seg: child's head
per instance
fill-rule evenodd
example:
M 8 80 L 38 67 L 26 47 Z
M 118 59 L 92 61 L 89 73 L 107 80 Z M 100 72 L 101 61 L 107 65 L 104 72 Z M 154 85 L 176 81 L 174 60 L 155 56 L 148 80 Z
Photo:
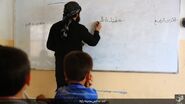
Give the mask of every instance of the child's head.
M 91 56 L 84 52 L 78 51 L 75 51 L 71 52 L 65 56 L 64 61 L 64 68 L 66 79 L 69 81 L 74 81 L 79 82 L 84 80 L 85 79 L 89 80 L 88 79 L 89 76 L 90 78 L 90 71 L 91 71 L 93 66 L 93 62 Z
M 26 53 L 19 49 L 11 47 L 1 46 L 0 47 L 0 77 L 1 75 L 0 82 L 0 97 L 4 97 L 15 96 L 24 90 L 23 88 L 27 85 L 29 85 L 30 79 L 30 65 L 28 57 Z

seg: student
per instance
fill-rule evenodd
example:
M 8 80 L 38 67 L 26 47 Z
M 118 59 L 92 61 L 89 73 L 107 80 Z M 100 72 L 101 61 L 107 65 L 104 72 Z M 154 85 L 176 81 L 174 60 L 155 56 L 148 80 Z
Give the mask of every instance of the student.
M 68 86 L 60 87 L 57 91 L 55 98 L 56 100 L 60 100 L 66 103 L 68 102 L 76 104 L 84 102 L 88 102 L 90 101 L 94 103 L 97 101 L 97 93 L 95 89 L 89 87 L 92 85 L 92 76 L 91 72 L 93 65 L 92 58 L 86 53 L 79 51 L 73 51 L 66 55 L 64 61 L 64 67 L 65 77 L 69 85 Z
M 183 27 L 185 27 L 185 17 L 184 19 L 183 17 L 182 22 Z
M 77 50 L 82 51 L 83 43 L 86 43 L 91 46 L 96 46 L 100 39 L 99 32 L 101 28 L 101 25 L 98 21 L 95 25 L 94 28 L 95 28 L 93 36 L 84 25 L 80 24 L 79 25 L 80 17 L 80 13 L 81 9 L 80 5 L 76 2 L 75 1 L 71 1 L 66 4 L 65 4 L 64 8 L 63 19 L 60 21 L 56 23 L 51 27 L 47 42 L 47 48 L 55 52 L 55 73 L 57 85 L 57 89 L 58 88 L 67 84 L 66 83 L 64 79 L 63 62 L 64 56 L 71 51 Z
M 0 46 L 0 104 L 38 104 L 36 101 L 27 99 L 24 92 L 26 89 L 26 87 L 30 85 L 30 63 L 27 55 L 26 54 L 26 53 L 19 49 L 11 47 Z M 46 104 L 45 102 L 42 103 Z

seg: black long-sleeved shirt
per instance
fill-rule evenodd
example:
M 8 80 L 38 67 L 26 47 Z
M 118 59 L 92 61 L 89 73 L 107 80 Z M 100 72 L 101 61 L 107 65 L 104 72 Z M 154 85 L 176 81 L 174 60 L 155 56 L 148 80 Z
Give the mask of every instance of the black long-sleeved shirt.
M 99 42 L 100 38 L 99 33 L 98 31 L 94 31 L 94 35 L 92 35 L 84 25 L 82 25 L 75 21 L 71 21 L 73 22 L 69 25 L 69 29 L 67 37 L 63 38 L 61 37 L 63 33 L 60 31 L 64 28 L 64 24 L 65 25 L 63 21 L 60 21 L 56 23 L 51 27 L 49 35 L 47 42 L 47 47 L 50 51 L 51 50 L 55 52 L 55 54 L 62 55 L 64 55 L 73 50 L 82 50 L 83 45 L 83 41 L 84 42 L 91 46 L 94 46 Z

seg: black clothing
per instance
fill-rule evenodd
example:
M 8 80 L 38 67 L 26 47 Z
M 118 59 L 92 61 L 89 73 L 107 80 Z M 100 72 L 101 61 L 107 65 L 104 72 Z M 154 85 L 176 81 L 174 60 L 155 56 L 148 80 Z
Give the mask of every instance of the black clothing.
M 83 43 L 84 42 L 91 46 L 95 46 L 99 41 L 100 39 L 99 32 L 97 31 L 94 32 L 94 35 L 91 34 L 86 27 L 82 25 L 75 21 L 72 21 L 69 25 L 69 29 L 66 36 L 63 35 L 63 30 L 65 27 L 65 23 L 64 21 L 60 21 L 56 23 L 51 27 L 47 43 L 47 48 L 55 52 L 55 67 L 56 71 L 55 76 L 56 74 L 57 88 L 58 88 L 62 86 L 66 85 L 64 78 L 63 65 L 63 60 L 65 55 L 71 51 L 78 50 L 82 51 Z

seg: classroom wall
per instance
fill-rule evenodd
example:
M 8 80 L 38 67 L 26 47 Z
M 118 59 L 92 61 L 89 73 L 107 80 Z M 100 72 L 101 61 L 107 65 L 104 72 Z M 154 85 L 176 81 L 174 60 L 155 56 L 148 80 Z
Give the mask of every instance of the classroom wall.
M 181 13 L 180 17 L 183 18 L 185 18 L 185 0 L 181 0 Z M 185 40 L 185 28 L 181 28 L 180 33 L 180 39 Z M 180 19 L 180 21 L 181 21 L 181 20 Z
M 144 73 L 138 73 L 116 72 L 93 72 L 94 79 L 94 83 L 93 87 L 99 90 L 106 90 L 113 91 L 112 93 L 108 92 L 98 92 L 100 98 L 174 98 L 175 93 L 176 94 L 185 94 L 185 61 L 185 28 L 181 28 L 180 34 L 176 35 L 180 35 L 181 39 L 184 39 L 179 42 L 179 72 L 176 74 Z M 51 98 L 54 96 L 55 92 L 56 85 L 55 80 L 54 71 L 38 71 L 32 70 L 31 73 L 32 81 L 31 79 L 31 84 L 28 88 L 26 92 L 31 98 L 35 98 L 37 95 L 42 94 L 47 95 L 45 96 Z M 13 20 L 10 24 L 8 20 L 12 21 L 11 14 L 13 12 L 12 3 L 13 5 L 13 0 L 0 0 L 0 13 L 0 17 L 4 17 L 0 19 L 0 23 L 3 24 L 3 29 L 0 24 L 0 44 L 4 44 L 8 45 L 13 46 L 13 35 L 7 37 L 1 34 L 3 33 L 12 34 L 13 30 L 14 29 L 8 28 L 13 26 Z M 181 11 L 181 17 L 185 17 L 185 0 L 181 0 L 182 4 Z M 122 94 L 118 92 L 121 91 L 127 91 L 127 94 Z M 9 6 L 7 6 L 1 5 L 2 3 L 7 5 Z M 3 22 L 6 21 L 8 22 Z M 1 32 L 4 31 L 6 32 Z
M 3 45 L 13 46 L 13 30 L 14 32 L 13 27 L 13 18 L 14 18 L 13 16 L 14 12 L 12 11 L 14 11 L 13 7 L 14 7 L 13 3 L 14 5 L 14 0 L 0 0 L 0 25 L 1 23 L 0 28 L 0 44 Z
M 174 98 L 175 93 L 176 94 L 185 94 L 185 41 L 185 28 L 181 28 L 179 36 L 182 40 L 180 40 L 179 45 L 179 72 L 176 74 L 154 73 L 138 73 L 116 72 L 93 72 L 94 79 L 94 83 L 93 87 L 99 90 L 105 90 L 103 91 L 105 92 L 98 92 L 100 98 Z M 55 92 L 56 85 L 55 80 L 54 71 L 38 71 L 32 70 L 32 78 L 31 85 L 27 91 L 27 92 L 31 97 L 35 97 L 39 94 L 41 93 L 51 98 L 54 96 Z M 185 17 L 185 0 L 181 0 L 181 17 Z M 128 93 L 126 94 L 122 94 L 118 92 L 120 91 L 125 91 Z M 105 91 L 106 90 L 112 91 L 112 93 L 110 92 Z
M 185 64 L 185 41 L 183 40 L 184 41 L 180 41 L 180 48 L 179 55 L 180 59 L 179 64 L 179 73 L 177 74 L 172 74 L 142 73 L 136 73 L 106 72 L 93 72 L 94 80 L 94 85 L 93 87 L 99 90 L 121 91 L 127 91 L 127 94 L 114 93 L 104 92 L 99 92 L 99 97 L 102 98 L 174 98 L 175 93 L 176 94 L 185 94 Z M 35 71 L 33 70 L 31 74 L 32 74 L 32 78 L 31 85 L 27 91 L 27 92 L 31 97 L 35 97 L 39 94 L 41 93 L 47 96 L 48 97 L 52 98 L 54 95 L 56 84 L 55 85 L 54 71 Z

